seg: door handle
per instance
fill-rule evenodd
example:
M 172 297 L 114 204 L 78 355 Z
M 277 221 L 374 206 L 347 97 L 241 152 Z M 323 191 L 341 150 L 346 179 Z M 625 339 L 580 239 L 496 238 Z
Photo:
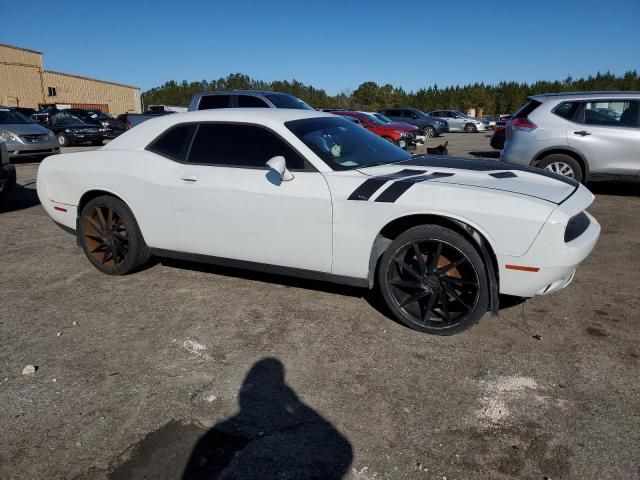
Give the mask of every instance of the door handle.
M 183 181 L 191 183 L 196 182 L 198 179 L 198 177 L 194 175 L 184 175 L 180 177 Z
M 586 136 L 591 135 L 591 133 L 583 130 L 584 131 L 574 131 L 573 133 L 576 135 L 582 136 Z

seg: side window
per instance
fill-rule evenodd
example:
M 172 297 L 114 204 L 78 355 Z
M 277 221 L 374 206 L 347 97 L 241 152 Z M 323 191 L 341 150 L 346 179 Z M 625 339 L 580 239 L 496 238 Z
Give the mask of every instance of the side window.
M 229 108 L 230 104 L 230 95 L 208 95 L 202 97 L 198 106 L 198 110 L 214 109 L 223 108 Z
M 563 102 L 553 109 L 553 113 L 567 120 L 573 120 L 576 113 L 580 105 L 580 102 Z
M 640 116 L 639 101 L 613 100 L 599 100 L 597 101 L 585 102 L 584 117 L 584 123 L 588 125 L 612 126 L 625 127 L 640 127 Z
M 252 168 L 266 168 L 266 162 L 275 156 L 285 156 L 287 167 L 292 170 L 300 170 L 305 169 L 305 160 L 287 144 L 275 134 L 263 128 L 251 125 L 219 124 L 200 124 L 190 150 L 188 161 L 192 163 L 209 164 L 222 166 Z
M 249 95 L 239 95 L 237 99 L 239 108 L 269 108 L 269 106 L 261 99 L 257 97 Z
M 171 127 L 147 146 L 147 150 L 177 161 L 185 161 L 188 149 L 196 126 L 193 124 L 184 124 Z
M 399 117 L 401 116 L 401 112 L 400 110 L 392 109 L 393 110 L 389 110 L 385 111 L 387 112 L 386 114 L 391 117 Z

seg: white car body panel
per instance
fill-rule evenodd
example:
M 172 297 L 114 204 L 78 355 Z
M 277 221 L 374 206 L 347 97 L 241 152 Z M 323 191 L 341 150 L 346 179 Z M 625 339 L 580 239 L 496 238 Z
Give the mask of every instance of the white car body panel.
M 588 230 L 572 242 L 564 243 L 564 231 L 570 218 L 586 209 L 594 198 L 587 189 L 501 162 L 478 162 L 442 157 L 424 157 L 382 166 L 335 172 L 284 126 L 285 121 L 333 115 L 310 111 L 278 109 L 232 109 L 200 111 L 159 117 L 139 125 L 97 151 L 59 155 L 43 160 L 38 173 L 37 188 L 42 205 L 54 221 L 71 229 L 76 229 L 77 208 L 84 194 L 98 189 L 120 197 L 132 210 L 147 244 L 156 251 L 179 252 L 278 266 L 354 279 L 367 283 L 370 279 L 372 250 L 380 231 L 393 220 L 413 215 L 433 215 L 456 221 L 471 227 L 495 255 L 501 293 L 526 296 L 552 292 L 569 284 L 577 265 L 592 251 L 601 229 L 593 217 Z M 302 154 L 317 171 L 295 171 L 293 180 L 283 181 L 268 170 L 179 163 L 145 150 L 147 145 L 170 126 L 180 123 L 217 121 L 249 123 L 269 127 Z M 353 198 L 358 188 L 374 179 L 380 186 L 365 198 Z M 406 188 L 392 201 L 381 201 L 399 180 Z M 509 270 L 508 264 L 539 267 L 537 273 Z M 404 171 L 405 177 L 384 179 Z

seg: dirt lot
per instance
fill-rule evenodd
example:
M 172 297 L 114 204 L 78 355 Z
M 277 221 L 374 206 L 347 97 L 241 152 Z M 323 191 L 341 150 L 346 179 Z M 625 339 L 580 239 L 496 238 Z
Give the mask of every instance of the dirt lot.
M 485 316 L 479 325 L 460 335 L 444 338 L 419 334 L 393 322 L 368 292 L 325 284 L 162 260 L 136 274 L 120 278 L 106 277 L 90 266 L 71 236 L 52 224 L 39 205 L 34 189 L 37 164 L 20 164 L 18 199 L 0 218 L 0 479 L 213 478 L 237 479 L 299 478 L 357 479 L 640 479 L 640 344 L 640 185 L 595 185 L 597 198 L 591 210 L 604 227 L 601 240 L 568 289 L 518 305 L 504 305 L 499 320 Z M 486 135 L 448 134 L 451 154 L 483 155 L 490 150 Z M 38 366 L 34 375 L 21 374 L 28 364 Z

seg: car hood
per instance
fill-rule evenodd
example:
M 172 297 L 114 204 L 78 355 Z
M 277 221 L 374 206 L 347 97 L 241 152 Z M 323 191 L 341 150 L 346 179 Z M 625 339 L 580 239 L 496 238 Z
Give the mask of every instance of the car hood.
M 385 178 L 399 182 L 421 183 L 427 181 L 495 190 L 519 194 L 537 198 L 556 204 L 560 204 L 575 192 L 579 185 L 576 181 L 545 170 L 527 167 L 500 161 L 489 161 L 468 159 L 445 156 L 435 156 L 427 155 L 414 157 L 408 160 L 386 165 L 359 169 L 360 173 L 368 176 Z
M 34 123 L 30 123 L 28 124 L 0 124 L 0 130 L 5 130 L 17 135 L 47 134 L 49 130 L 41 125 Z
M 390 123 L 384 125 L 386 126 L 395 129 L 408 132 L 411 132 L 419 130 L 416 126 L 407 123 L 399 122 L 394 122 Z

